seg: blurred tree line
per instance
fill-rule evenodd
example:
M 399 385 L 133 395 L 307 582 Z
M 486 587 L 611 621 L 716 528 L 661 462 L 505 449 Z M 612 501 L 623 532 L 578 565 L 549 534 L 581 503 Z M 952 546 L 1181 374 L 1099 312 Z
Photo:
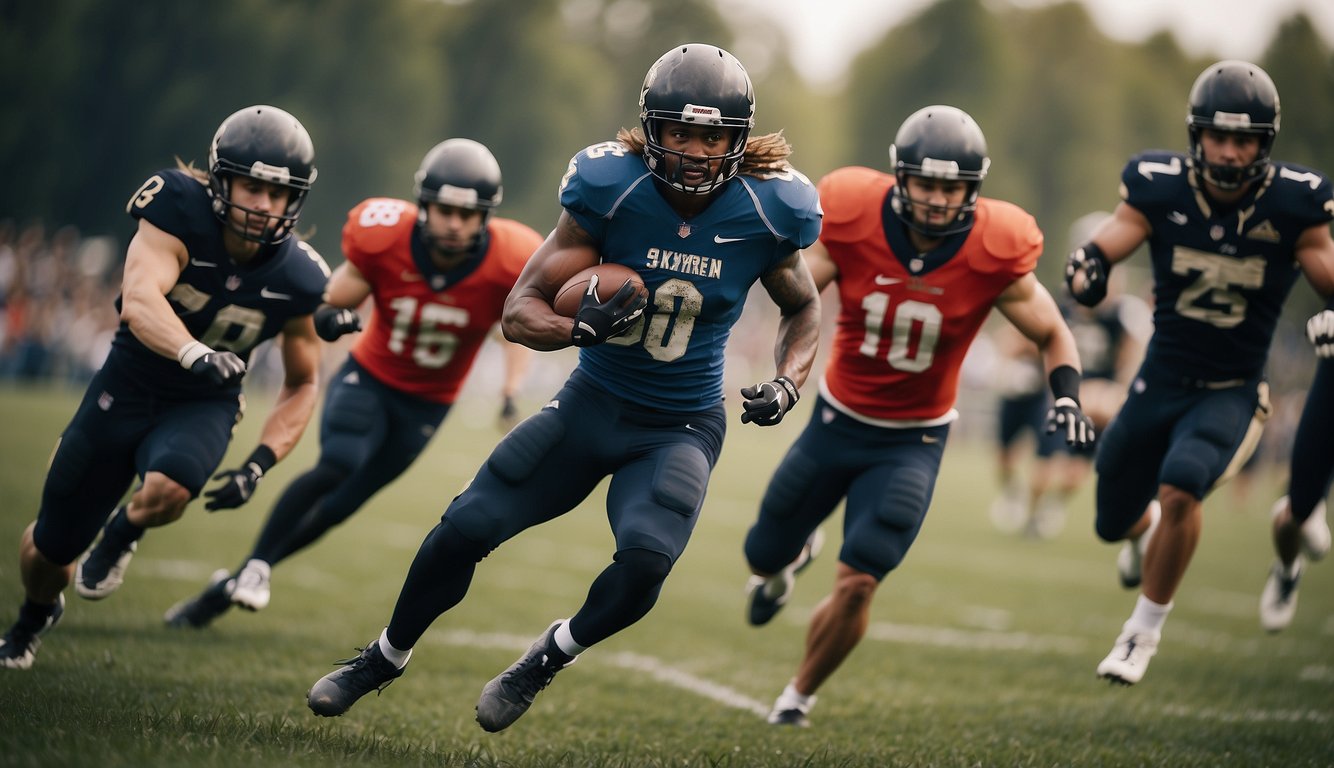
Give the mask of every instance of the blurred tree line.
M 360 199 L 374 195 L 411 196 L 412 174 L 425 150 L 446 137 L 467 136 L 488 144 L 505 170 L 506 192 L 502 213 L 545 231 L 556 221 L 556 186 L 572 153 L 636 124 L 638 87 L 649 64 L 675 43 L 702 40 L 731 49 L 750 68 L 758 95 L 758 131 L 783 129 L 795 148 L 794 163 L 813 179 L 842 164 L 887 167 L 887 149 L 901 120 L 924 104 L 951 103 L 973 114 L 987 135 L 994 164 L 983 194 L 1012 200 L 1035 214 L 1050 242 L 1039 276 L 1055 286 L 1072 222 L 1083 213 L 1116 205 L 1119 170 L 1129 156 L 1145 148 L 1185 149 L 1185 99 L 1194 77 L 1213 59 L 1187 56 L 1167 33 L 1135 45 L 1109 40 L 1075 2 L 1024 10 L 979 0 L 940 0 L 860 54 L 841 86 L 813 87 L 799 78 L 785 54 L 779 29 L 762 19 L 731 17 L 717 0 L 235 0 L 224 3 L 148 0 L 132 4 L 90 0 L 0 0 L 0 153 L 8 182 L 0 193 L 0 218 L 42 219 L 127 241 L 133 229 L 124 202 L 148 175 L 180 158 L 204 166 L 212 133 L 224 116 L 251 103 L 272 103 L 296 114 L 314 137 L 320 176 L 303 220 L 313 245 L 336 264 L 343 216 Z M 1279 86 L 1285 114 L 1275 156 L 1334 173 L 1334 150 L 1324 138 L 1334 121 L 1334 56 L 1306 16 L 1287 19 L 1260 60 Z M 1317 306 L 1310 289 L 1297 289 L 1298 306 Z

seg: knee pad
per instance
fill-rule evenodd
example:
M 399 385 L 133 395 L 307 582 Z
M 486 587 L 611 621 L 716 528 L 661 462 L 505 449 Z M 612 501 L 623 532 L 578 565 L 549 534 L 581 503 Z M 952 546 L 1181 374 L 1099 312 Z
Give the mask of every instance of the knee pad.
M 707 459 L 700 451 L 692 446 L 682 444 L 666 450 L 662 459 L 654 471 L 651 488 L 654 502 L 685 516 L 693 516 L 703 502 L 711 469 Z
M 437 558 L 437 562 L 480 562 L 491 550 L 485 544 L 474 541 L 465 536 L 450 520 L 445 519 L 436 525 L 427 536 L 422 546 L 423 551 L 429 549 L 432 557 Z
M 638 548 L 619 550 L 614 556 L 614 560 L 623 577 L 636 589 L 650 589 L 664 582 L 672 568 L 672 561 L 664 554 Z
M 515 486 L 527 479 L 565 434 L 565 423 L 559 413 L 551 409 L 543 409 L 518 425 L 497 445 L 488 459 L 487 464 L 491 471 L 502 480 Z
M 930 499 L 933 477 L 918 468 L 900 468 L 890 473 L 884 487 L 880 489 L 873 506 L 864 517 L 853 521 L 839 557 L 850 566 L 881 579 L 899 565 L 918 533 Z

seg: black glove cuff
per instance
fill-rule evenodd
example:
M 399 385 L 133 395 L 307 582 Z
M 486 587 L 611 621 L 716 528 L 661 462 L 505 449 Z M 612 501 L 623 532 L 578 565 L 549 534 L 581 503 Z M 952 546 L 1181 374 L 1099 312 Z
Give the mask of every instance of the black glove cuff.
M 1059 400 L 1063 398 L 1069 398 L 1079 405 L 1079 392 L 1081 377 L 1080 372 L 1070 365 L 1060 365 L 1049 374 L 1049 384 L 1054 400 Z
M 793 380 L 786 376 L 778 376 L 774 381 L 782 386 L 786 391 L 789 396 L 790 400 L 788 405 L 789 409 L 797 403 L 800 397 L 798 389 Z
M 277 460 L 275 453 L 266 445 L 260 444 L 252 453 L 245 463 L 249 464 L 254 463 L 261 470 L 261 475 L 265 473 L 276 464 Z
M 1086 260 L 1096 262 L 1099 264 L 1104 276 L 1109 275 L 1112 268 L 1111 264 L 1099 246 L 1094 241 L 1090 241 L 1081 246 Z

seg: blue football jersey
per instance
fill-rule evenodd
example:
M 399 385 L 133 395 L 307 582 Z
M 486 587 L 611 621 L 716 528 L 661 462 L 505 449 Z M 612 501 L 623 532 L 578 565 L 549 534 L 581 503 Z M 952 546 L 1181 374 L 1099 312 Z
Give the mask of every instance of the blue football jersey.
M 739 175 L 725 184 L 702 214 L 684 220 L 660 194 L 641 156 L 615 141 L 590 146 L 573 157 L 558 194 L 562 206 L 597 243 L 603 261 L 627 265 L 641 274 L 650 299 L 642 319 L 626 334 L 580 352 L 579 365 L 614 394 L 672 412 L 697 411 L 718 403 L 723 397 L 724 347 L 752 284 L 784 258 L 818 239 L 821 214 L 816 188 L 795 169 L 758 177 Z
M 1306 228 L 1327 224 L 1334 216 L 1330 181 L 1321 173 L 1286 163 L 1271 162 L 1269 171 L 1236 206 L 1222 210 L 1205 196 L 1181 153 L 1154 151 L 1132 158 L 1122 173 L 1122 198 L 1146 217 L 1152 229 L 1149 244 L 1154 280 L 1154 329 L 1145 362 L 1160 371 L 1185 378 L 1210 381 L 1257 378 L 1262 373 L 1282 305 L 1300 273 L 1294 254 L 1296 240 Z
M 223 243 L 223 226 L 211 209 L 212 199 L 207 187 L 183 171 L 163 169 L 145 182 L 127 204 L 127 212 L 136 219 L 144 219 L 184 242 L 190 259 L 166 299 L 193 337 L 213 349 L 230 351 L 247 361 L 254 347 L 278 334 L 289 319 L 312 313 L 320 303 L 331 271 L 316 251 L 294 237 L 269 248 L 273 251 L 252 267 L 239 266 L 228 256 Z M 239 390 L 239 386 L 220 391 L 213 383 L 182 368 L 175 359 L 161 356 L 140 342 L 125 323 L 120 323 L 106 366 L 165 397 L 210 396 Z

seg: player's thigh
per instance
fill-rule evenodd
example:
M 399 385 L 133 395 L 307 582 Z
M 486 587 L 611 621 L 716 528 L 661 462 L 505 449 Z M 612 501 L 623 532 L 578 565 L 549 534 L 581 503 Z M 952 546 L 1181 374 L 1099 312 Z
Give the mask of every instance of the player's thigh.
M 725 433 L 725 411 L 721 407 L 692 415 L 679 426 L 669 424 L 627 425 L 626 435 L 629 460 L 614 471 L 608 490 L 607 512 L 618 551 L 637 548 L 664 554 L 674 563 L 684 551 L 700 515 L 712 470 L 716 463 Z
M 1175 426 L 1171 444 L 1163 463 L 1161 482 L 1181 489 L 1202 500 L 1209 491 L 1236 474 L 1249 458 L 1258 442 L 1268 404 L 1264 401 L 1265 411 L 1262 415 L 1258 406 L 1264 396 L 1256 387 L 1248 386 L 1203 393 Z
M 862 471 L 852 483 L 848 492 L 845 511 L 844 541 L 840 554 L 840 561 L 860 571 L 881 579 L 900 564 L 917 536 L 931 503 L 949 429 L 946 425 L 929 428 L 892 430 L 892 441 L 881 449 L 879 460 Z
M 387 401 L 387 388 L 379 386 L 363 371 L 349 368 L 352 363 L 350 357 L 338 376 L 334 377 L 327 392 L 320 422 L 320 463 L 335 466 L 346 471 L 351 471 L 367 462 L 380 450 L 389 427 L 390 407 Z M 348 372 L 357 372 L 358 376 L 348 376 Z
M 53 454 L 45 481 L 33 539 L 39 551 L 50 561 L 60 564 L 72 562 L 91 544 L 111 511 L 120 500 L 135 477 L 135 450 L 151 424 L 146 403 L 128 392 L 122 394 L 116 391 L 116 383 L 99 374 L 94 380 L 74 416 L 62 435 Z
M 141 475 L 151 471 L 159 472 L 186 489 L 192 498 L 197 497 L 224 457 L 241 413 L 240 398 L 221 398 L 176 403 L 160 410 L 152 429 L 140 444 L 136 456 Z
M 831 426 L 814 417 L 789 449 L 771 476 L 762 498 L 756 522 L 747 533 L 743 550 L 751 567 L 765 573 L 776 573 L 797 557 L 811 533 L 832 514 L 847 492 L 851 480 L 861 466 L 860 459 L 851 454 L 853 447 L 846 441 L 839 440 Z

